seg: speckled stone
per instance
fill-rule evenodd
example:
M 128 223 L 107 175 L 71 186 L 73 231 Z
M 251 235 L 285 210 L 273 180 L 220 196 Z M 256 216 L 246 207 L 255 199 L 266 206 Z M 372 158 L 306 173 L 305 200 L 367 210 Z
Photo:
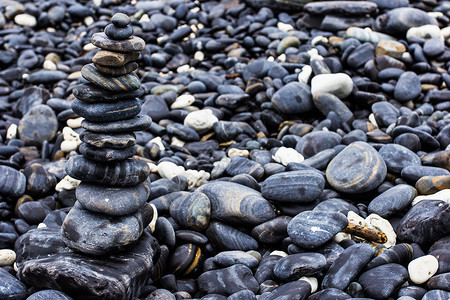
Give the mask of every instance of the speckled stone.
M 130 187 L 111 187 L 81 182 L 76 189 L 76 198 L 85 209 L 91 211 L 113 216 L 123 216 L 135 212 L 146 203 L 150 195 L 150 181 L 148 178 L 146 181 L 138 185 Z
M 312 249 L 320 246 L 332 239 L 335 234 L 336 234 L 348 225 L 348 220 L 342 213 L 332 212 L 308 211 L 304 211 L 295 216 L 288 225 L 287 230 L 289 236 L 295 244 L 303 248 Z
M 82 67 L 81 74 L 86 80 L 106 90 L 118 92 L 126 92 L 136 90 L 140 87 L 140 81 L 136 74 L 132 73 L 125 75 L 116 77 L 106 76 L 100 72 L 98 70 L 93 64 L 89 64 Z
M 91 40 L 92 44 L 96 46 L 105 50 L 120 52 L 142 51 L 145 46 L 145 41 L 138 37 L 133 36 L 125 40 L 117 41 L 109 39 L 106 34 L 102 32 L 103 33 L 96 33 L 92 35 Z
M 390 263 L 388 264 L 382 265 L 364 272 L 359 278 L 358 281 L 362 286 L 364 290 L 365 295 L 372 298 L 377 299 L 386 299 L 408 279 L 408 272 L 404 266 L 398 264 Z
M 383 182 L 387 172 L 386 164 L 378 152 L 368 144 L 364 142 L 354 142 L 348 146 L 332 159 L 326 170 L 326 176 L 328 181 L 332 187 L 339 191 L 349 193 L 363 193 L 375 189 Z
M 110 122 L 129 119 L 138 115 L 141 110 L 140 100 L 136 99 L 124 100 L 111 103 L 87 103 L 81 100 L 75 99 L 72 103 L 71 107 L 74 112 L 78 115 L 85 118 L 86 120 L 94 122 Z

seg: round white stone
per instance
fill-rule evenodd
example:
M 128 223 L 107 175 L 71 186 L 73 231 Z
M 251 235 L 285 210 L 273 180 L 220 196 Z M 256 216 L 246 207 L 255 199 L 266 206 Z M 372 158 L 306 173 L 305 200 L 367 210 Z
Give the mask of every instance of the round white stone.
M 421 284 L 425 282 L 430 278 L 437 272 L 439 265 L 438 260 L 434 256 L 430 255 L 426 255 L 415 259 L 411 261 L 408 265 L 408 270 L 409 276 L 411 281 L 417 284 Z
M 298 152 L 295 149 L 291 148 L 284 147 L 280 147 L 272 157 L 275 161 L 284 165 L 285 167 L 288 163 L 293 162 L 300 163 L 304 161 L 304 157 Z
M 320 74 L 313 77 L 311 81 L 311 92 L 313 96 L 318 92 L 329 93 L 333 94 L 341 99 L 345 98 L 350 95 L 353 89 L 353 82 L 350 76 L 344 73 L 338 73 L 334 74 Z
M 213 113 L 210 109 L 203 109 L 205 110 L 194 111 L 189 113 L 186 117 L 184 121 L 184 125 L 189 127 L 195 130 L 196 132 L 201 133 L 207 132 L 213 128 L 214 123 L 219 121 L 218 119 Z
M 417 27 L 413 27 L 408 30 L 406 34 L 407 39 L 408 38 L 413 38 L 411 37 L 427 39 L 436 38 L 443 39 L 443 34 L 442 36 L 441 30 L 437 25 L 433 25 L 430 24 Z
M 81 181 L 73 178 L 68 175 L 67 175 L 56 185 L 55 189 L 57 192 L 61 192 L 63 190 L 74 190 L 78 186 Z
M 192 104 L 195 100 L 194 96 L 186 94 L 184 95 L 180 95 L 180 96 L 176 98 L 175 102 L 172 103 L 171 108 L 172 109 L 181 109 L 186 107 Z
M 37 21 L 35 17 L 29 14 L 19 14 L 14 17 L 14 22 L 19 25 L 24 26 L 33 27 L 37 25 Z
M 16 257 L 16 253 L 12 250 L 8 249 L 1 249 L 0 252 L 0 267 L 8 266 L 12 265 L 15 261 Z

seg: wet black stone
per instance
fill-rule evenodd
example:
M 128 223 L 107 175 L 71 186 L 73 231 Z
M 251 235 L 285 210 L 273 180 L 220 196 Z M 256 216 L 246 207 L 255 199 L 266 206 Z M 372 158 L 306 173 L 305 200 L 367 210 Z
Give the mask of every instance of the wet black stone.
M 328 93 L 323 93 L 319 92 L 314 95 L 313 100 L 315 107 L 319 109 L 324 115 L 328 115 L 331 111 L 336 113 L 342 123 L 347 122 L 353 118 L 353 114 L 351 111 L 339 98 L 332 94 Z
M 323 191 L 325 184 L 325 178 L 318 172 L 307 170 L 298 170 L 300 171 L 284 172 L 272 175 L 262 182 L 261 187 L 262 196 L 269 200 L 278 202 L 301 203 L 306 203 L 315 200 Z
M 419 95 L 421 91 L 420 78 L 413 72 L 407 71 L 402 74 L 399 78 L 395 87 L 394 94 L 395 99 L 401 102 L 405 102 L 416 99 Z
M 300 278 L 304 276 L 311 276 L 316 274 L 324 268 L 326 264 L 326 258 L 322 254 L 316 253 L 300 253 L 296 254 L 292 254 L 282 258 L 275 265 L 273 271 L 275 275 L 280 279 L 284 281 L 292 281 Z
M 256 250 L 258 247 L 258 242 L 250 236 L 242 232 L 235 228 L 225 224 L 219 222 L 211 222 L 206 231 L 206 235 L 211 242 L 220 250 L 243 250 L 241 251 Z
M 305 211 L 294 217 L 288 225 L 287 230 L 289 236 L 295 244 L 303 248 L 312 249 L 320 246 L 331 240 L 333 236 L 348 225 L 348 220 L 342 213 L 332 212 L 309 211 Z
M 61 230 L 62 238 L 65 244 L 71 248 L 86 254 L 91 255 L 99 256 L 128 249 L 137 241 L 143 232 L 144 228 L 149 224 L 153 216 L 153 210 L 150 205 L 143 206 L 142 209 L 132 215 L 117 217 L 113 217 L 97 213 L 84 209 L 80 203 L 76 202 L 66 217 Z
M 118 27 L 113 24 L 108 24 L 104 29 L 104 33 L 110 38 L 114 40 L 124 40 L 129 38 L 133 33 L 133 28 L 129 25 L 128 25 L 124 27 Z
M 249 290 L 255 293 L 259 290 L 259 286 L 250 269 L 243 265 L 239 264 L 223 269 L 207 271 L 198 277 L 198 285 L 200 290 L 209 293 L 215 293 L 225 295 L 230 295 L 241 290 Z
M 113 102 L 121 100 L 125 100 L 140 97 L 144 94 L 144 88 L 142 87 L 136 90 L 120 93 L 108 91 L 101 88 L 91 83 L 83 83 L 83 84 L 76 85 L 72 91 L 75 97 L 86 102 L 94 103 L 101 102 Z
M 349 285 L 359 274 L 370 260 L 372 258 L 373 250 L 368 244 L 360 243 L 361 244 L 356 244 L 345 249 L 343 253 L 336 259 L 328 270 L 322 282 L 322 289 L 335 288 L 342 290 L 346 289 Z
M 264 169 L 261 164 L 243 157 L 236 157 L 232 159 L 230 163 L 226 169 L 226 171 L 229 175 L 233 176 L 241 174 L 248 174 L 255 178 L 256 180 L 260 180 L 263 177 L 264 173 Z
M 279 242 L 287 236 L 287 226 L 292 218 L 287 216 L 280 216 L 271 220 L 263 223 L 253 228 L 251 234 L 254 238 L 260 242 L 265 243 L 273 244 Z
M 125 133 L 133 131 L 145 130 L 149 128 L 152 122 L 151 118 L 147 115 L 142 115 L 142 114 L 134 117 L 130 119 L 117 121 L 112 123 L 110 122 L 92 122 L 85 120 L 83 120 L 81 125 L 83 128 L 93 132 L 106 133 Z
M 22 196 L 26 190 L 26 176 L 22 173 L 8 166 L 0 165 L 0 194 L 5 196 L 18 197 Z
M 404 125 L 400 125 L 395 127 L 391 133 L 391 136 L 394 138 L 404 133 L 412 133 L 418 136 L 421 142 L 422 148 L 424 150 L 435 150 L 439 148 L 440 146 L 439 142 L 431 135 L 428 133 L 417 128 L 413 128 L 409 126 Z
M 215 263 L 223 267 L 227 267 L 238 264 L 242 264 L 246 266 L 251 269 L 253 269 L 257 266 L 259 262 L 257 258 L 246 252 L 237 250 L 233 250 L 235 251 L 225 251 L 221 252 L 213 257 Z
M 390 172 L 399 174 L 405 167 L 412 166 L 420 166 L 421 162 L 420 158 L 414 153 L 410 150 L 400 145 L 394 144 L 388 144 L 380 148 L 379 153 L 383 159 L 386 164 L 388 171 Z
M 149 95 L 144 98 L 145 100 L 143 104 L 142 105 L 142 114 L 145 114 L 151 117 L 155 122 L 159 122 L 160 120 L 168 117 L 169 115 L 169 109 L 167 105 L 167 104 L 162 97 L 154 95 Z
M 200 138 L 197 132 L 191 128 L 178 123 L 171 123 L 173 124 L 169 124 L 166 128 L 167 132 L 168 133 L 177 137 L 185 141 L 198 141 Z
M 299 82 L 291 82 L 283 87 L 274 94 L 271 100 L 272 103 L 275 108 L 282 113 L 287 114 L 296 114 L 305 113 L 311 110 L 313 106 L 311 98 L 310 89 L 307 85 Z
M 75 99 L 72 103 L 72 110 L 78 115 L 85 118 L 86 120 L 94 122 L 111 122 L 121 120 L 129 119 L 139 114 L 141 108 L 140 101 L 136 99 L 126 100 L 110 103 L 87 103 L 81 100 Z
M 282 300 L 292 299 L 293 300 L 306 300 L 311 293 L 311 286 L 308 282 L 301 280 L 297 280 L 299 281 L 294 281 L 283 284 L 278 287 L 274 290 L 264 299 L 267 300 L 273 300 L 277 299 Z
M 328 131 L 317 131 L 308 133 L 302 137 L 295 147 L 296 150 L 306 158 L 310 157 L 326 149 L 332 148 L 340 144 L 341 140 L 341 136 L 334 132 Z
M 382 265 L 364 272 L 359 278 L 358 281 L 362 286 L 364 290 L 365 295 L 372 298 L 377 299 L 386 299 L 398 288 L 408 279 L 408 272 L 405 267 L 398 264 L 391 263 Z M 383 285 L 383 289 L 378 288 Z
M 26 286 L 14 276 L 4 269 L 0 267 L 0 277 L 1 281 L 0 286 L 0 297 L 3 299 L 26 299 L 28 292 Z
M 420 138 L 417 136 L 411 133 L 403 133 L 395 138 L 394 143 L 402 146 L 412 151 L 413 152 L 417 152 L 421 150 L 421 145 Z
M 427 176 L 437 176 L 450 175 L 450 172 L 447 170 L 442 168 L 429 166 L 408 166 L 404 168 L 403 167 L 401 174 L 402 179 L 406 180 L 409 183 L 413 185 L 422 177 Z
M 400 35 L 405 34 L 408 29 L 412 27 L 418 27 L 423 25 L 430 24 L 437 25 L 437 21 L 432 17 L 425 12 L 415 8 L 409 7 L 401 7 L 389 11 L 385 14 L 378 16 L 374 24 L 374 29 L 388 34 L 395 35 Z
M 416 195 L 416 190 L 412 186 L 405 184 L 399 184 L 389 189 L 375 198 L 371 201 L 368 207 L 368 211 L 371 213 L 375 213 L 383 218 L 387 218 L 398 212 L 399 212 L 408 207 Z
M 449 216 L 450 205 L 440 200 L 429 200 L 427 201 L 421 201 L 409 210 L 402 219 L 397 227 L 397 232 L 399 240 L 415 242 L 422 245 L 431 243 L 448 234 L 449 229 L 446 225 L 449 221 Z
M 36 225 L 43 221 L 48 214 L 52 211 L 50 207 L 41 202 L 33 201 L 31 202 L 26 202 L 19 206 L 18 211 L 18 216 L 23 219 L 29 224 L 32 225 Z

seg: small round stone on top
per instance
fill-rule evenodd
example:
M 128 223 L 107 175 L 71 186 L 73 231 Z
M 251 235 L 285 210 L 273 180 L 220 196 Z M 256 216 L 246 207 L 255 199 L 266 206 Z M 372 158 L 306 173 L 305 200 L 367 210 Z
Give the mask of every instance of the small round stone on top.
M 111 19 L 112 24 L 113 24 L 117 27 L 125 27 L 130 23 L 130 19 L 126 14 L 122 13 L 115 13 Z

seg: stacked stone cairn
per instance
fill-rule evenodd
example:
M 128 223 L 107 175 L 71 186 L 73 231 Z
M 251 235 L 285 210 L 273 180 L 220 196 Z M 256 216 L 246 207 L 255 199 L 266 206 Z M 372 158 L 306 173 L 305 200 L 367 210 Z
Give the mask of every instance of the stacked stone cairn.
M 76 98 L 72 104 L 73 111 L 84 119 L 81 126 L 86 130 L 79 136 L 83 142 L 79 147 L 80 154 L 70 158 L 66 165 L 67 174 L 81 181 L 76 190 L 77 201 L 63 223 L 62 234 L 64 243 L 74 250 L 90 255 L 103 255 L 128 249 L 137 241 L 153 217 L 153 209 L 147 202 L 150 192 L 149 168 L 146 162 L 133 157 L 136 152 L 136 137 L 133 131 L 148 129 L 152 121 L 147 115 L 139 115 L 142 107 L 138 98 L 144 94 L 138 76 L 132 72 L 138 68 L 136 61 L 146 44 L 141 38 L 134 36 L 129 17 L 121 12 L 112 16 L 112 24 L 107 25 L 102 33 L 94 33 L 91 40 L 94 45 L 101 48 L 92 59 L 93 63 L 84 66 L 81 71 L 83 78 L 90 82 L 75 86 L 73 93 Z

